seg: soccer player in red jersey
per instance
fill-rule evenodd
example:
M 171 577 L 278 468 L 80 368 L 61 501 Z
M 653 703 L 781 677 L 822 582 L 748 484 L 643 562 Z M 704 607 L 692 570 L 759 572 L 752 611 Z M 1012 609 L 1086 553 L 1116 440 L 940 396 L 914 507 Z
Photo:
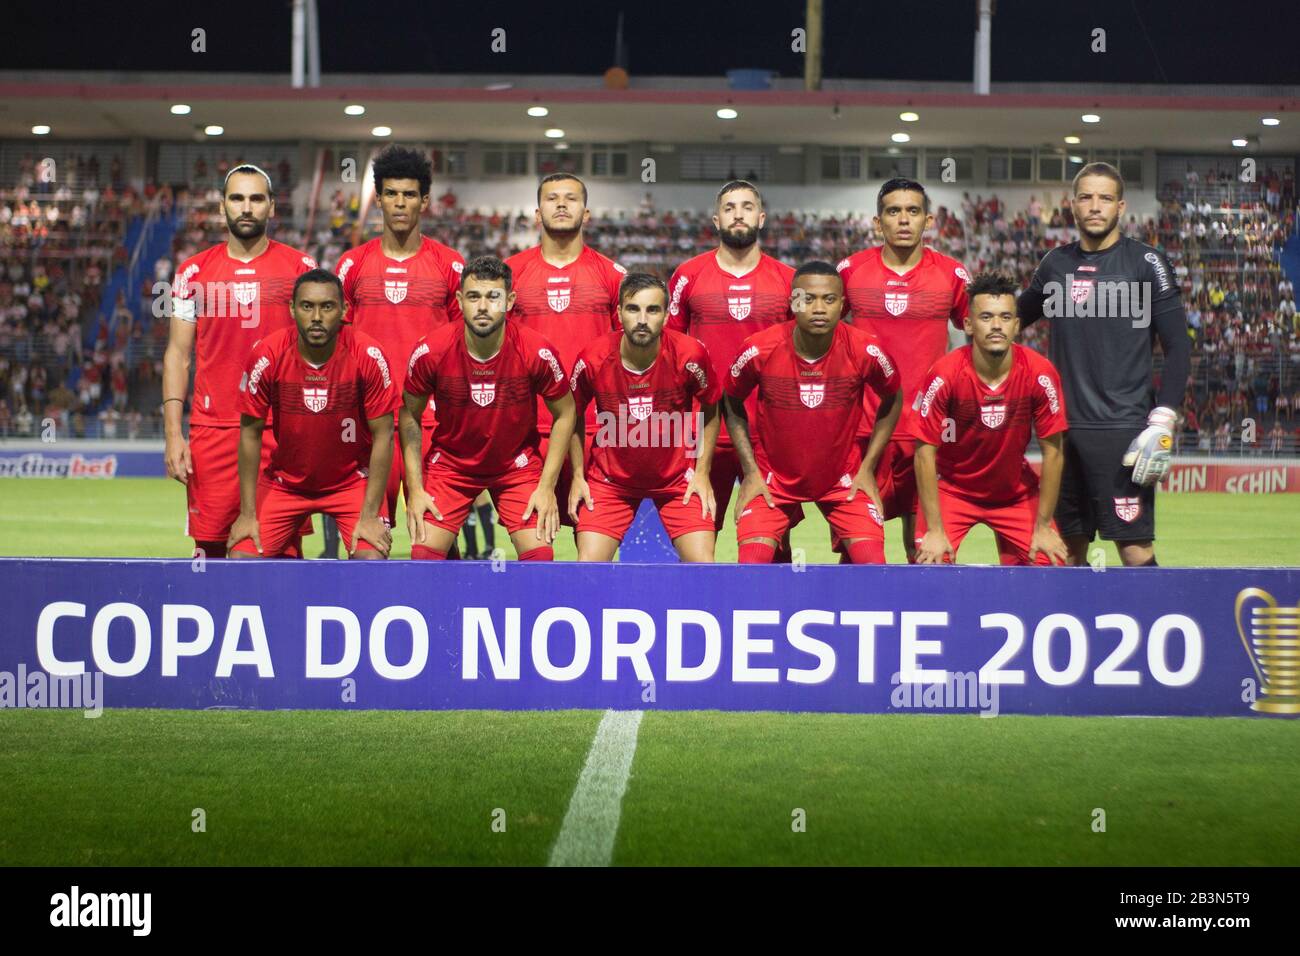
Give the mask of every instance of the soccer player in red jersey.
M 554 345 L 565 370 L 571 369 L 582 347 L 618 328 L 618 289 L 627 270 L 584 244 L 583 230 L 590 218 L 585 184 L 572 174 L 556 173 L 543 178 L 538 187 L 535 219 L 542 232 L 539 245 L 508 258 L 515 298 L 510 320 L 537 332 Z M 545 402 L 538 400 L 538 426 L 542 441 L 540 454 L 547 457 L 552 418 Z M 567 455 L 557 489 L 560 502 L 567 502 L 571 472 Z M 594 435 L 594 409 L 588 413 L 586 435 Z M 561 515 L 562 524 L 572 523 L 567 511 Z
M 925 246 L 922 236 L 933 224 L 928 197 L 921 183 L 906 179 L 892 179 L 883 184 L 878 194 L 875 222 L 884 244 L 851 255 L 838 264 L 848 303 L 845 318 L 875 334 L 888 355 L 897 363 L 904 397 L 915 393 L 929 367 L 948 350 L 950 325 L 959 330 L 967 314 L 966 286 L 970 277 L 960 263 Z M 904 546 L 910 563 L 915 559 L 914 520 L 917 504 L 912 458 L 916 444 L 911 415 L 905 409 L 890 444 L 885 449 L 876 476 L 887 520 L 901 517 Z M 859 429 L 859 440 L 865 447 L 876 413 L 876 398 L 868 391 L 866 413 Z
M 970 313 L 963 325 L 973 344 L 948 353 L 935 362 L 916 397 L 916 433 L 915 474 L 922 512 L 917 528 L 917 564 L 950 563 L 970 527 L 981 522 L 995 530 L 1001 564 L 1067 563 L 1069 553 L 1053 522 L 1063 468 L 1063 438 L 1068 425 L 1059 373 L 1046 357 L 1013 342 L 1020 328 L 1016 310 L 1017 284 L 1008 276 L 982 272 L 969 286 Z M 1037 433 L 1043 455 L 1041 483 L 1035 476 L 1023 454 L 1033 432 Z
M 214 558 L 226 557 L 226 541 L 241 507 L 238 462 L 240 439 L 239 386 L 252 345 L 275 330 L 295 327 L 289 308 L 296 277 L 317 267 L 313 258 L 267 237 L 267 222 L 274 214 L 274 197 L 269 175 L 254 165 L 238 165 L 227 174 L 222 202 L 228 230 L 227 240 L 182 262 L 173 281 L 169 340 L 164 357 L 163 396 L 167 475 L 187 486 L 187 535 L 193 537 L 197 553 Z M 183 410 L 192 360 L 196 362 L 189 440 L 182 433 Z M 274 436 L 268 431 L 262 459 L 268 461 L 274 446 Z M 300 555 L 300 542 L 289 548 Z
M 231 558 L 278 557 L 303 523 L 313 513 L 330 514 L 338 523 L 340 535 L 352 558 L 387 558 L 391 542 L 383 500 L 391 454 L 393 413 L 401 402 L 387 362 L 376 340 L 342 323 L 345 309 L 341 281 L 326 269 L 305 272 L 294 285 L 292 307 L 296 327 L 272 332 L 254 346 L 241 387 L 239 468 L 241 509 L 228 538 Z M 259 473 L 260 451 L 267 413 L 273 411 L 277 444 L 267 467 Z
M 874 476 L 879 457 L 900 415 L 899 377 L 889 357 L 871 334 L 839 320 L 844 303 L 842 280 L 829 263 L 814 261 L 801 266 L 794 275 L 791 304 L 795 323 L 773 326 L 749 337 L 731 365 L 725 385 L 727 419 L 744 474 L 737 496 L 737 530 L 740 563 L 771 563 L 783 534 L 800 519 L 804 502 L 817 502 L 852 563 L 884 563 L 884 538 L 880 499 Z M 863 409 L 863 391 L 869 388 L 880 397 L 875 426 L 864 456 L 855 437 Z M 756 428 L 765 438 L 757 448 L 750 441 L 745 399 L 755 389 L 758 393 Z
M 383 353 L 403 364 L 421 337 L 461 317 L 455 295 L 465 261 L 457 252 L 420 232 L 420 216 L 429 206 L 432 175 L 431 161 L 419 151 L 394 145 L 383 150 L 372 163 L 376 199 L 383 216 L 383 234 L 345 253 L 338 262 L 336 270 L 343 284 L 349 322 L 378 341 Z M 386 493 L 389 516 L 394 515 L 401 476 L 400 449 L 394 430 L 394 448 L 399 461 L 390 471 Z M 430 404 L 423 421 L 426 453 L 433 430 L 435 410 Z M 401 364 L 393 371 L 401 377 L 405 368 Z
M 445 559 L 476 497 L 487 489 L 521 560 L 553 560 L 553 543 L 560 519 L 555 487 L 575 423 L 574 401 L 555 346 L 532 329 L 505 318 L 514 301 L 510 268 L 495 257 L 481 256 L 467 263 L 457 295 L 465 321 L 447 325 L 421 339 L 409 358 L 399 422 L 408 490 L 407 523 L 415 559 Z M 431 455 L 422 463 L 420 419 L 430 395 L 435 398 L 439 411 Z M 543 461 L 539 451 L 537 404 L 539 395 L 552 415 L 552 442 Z M 531 515 L 537 515 L 535 530 L 526 526 Z
M 595 404 L 598 427 L 585 468 L 580 434 L 571 443 L 572 485 L 567 506 L 577 527 L 578 561 L 611 561 L 644 498 L 654 500 L 668 535 L 683 562 L 712 562 L 714 558 L 716 504 L 708 476 L 720 423 L 717 404 L 722 391 L 705 347 L 694 338 L 665 327 L 669 297 L 662 279 L 643 273 L 632 273 L 623 280 L 620 291 L 620 332 L 608 333 L 581 351 L 570 377 L 580 432 L 586 406 Z M 699 418 L 692 408 L 699 401 Z
M 669 328 L 686 333 L 703 342 L 715 362 L 714 373 L 718 381 L 724 381 L 731 361 L 741 350 L 741 344 L 753 333 L 791 319 L 789 308 L 793 269 L 761 251 L 758 239 L 766 218 L 759 189 L 745 180 L 724 183 L 717 196 L 713 223 L 720 240 L 715 250 L 694 257 L 678 267 L 670 281 Z M 718 506 L 716 529 L 720 530 L 735 485 L 742 475 L 741 464 L 725 426 L 720 434 L 710 477 Z M 753 422 L 757 407 L 753 396 L 747 406 L 748 417 Z M 750 440 L 760 446 L 764 435 L 751 431 Z

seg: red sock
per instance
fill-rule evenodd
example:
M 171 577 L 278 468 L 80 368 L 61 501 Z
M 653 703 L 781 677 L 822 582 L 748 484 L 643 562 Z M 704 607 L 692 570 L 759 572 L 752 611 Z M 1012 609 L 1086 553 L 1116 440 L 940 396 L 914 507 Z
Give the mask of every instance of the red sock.
M 218 559 L 227 557 L 227 550 L 225 542 L 213 541 L 203 541 L 195 540 L 195 552 L 202 552 L 205 558 Z M 192 557 L 198 557 L 197 553 Z
M 520 561 L 554 561 L 554 549 L 550 546 L 540 546 L 530 550 L 520 553 L 518 557 Z
M 753 563 L 772 564 L 776 553 L 775 547 L 764 542 L 740 543 L 738 550 L 738 563 Z
M 850 543 L 846 543 L 846 549 L 850 562 L 854 564 L 885 564 L 884 542 L 870 539 L 863 539 Z
M 438 550 L 425 546 L 417 544 L 413 544 L 411 554 L 412 560 L 445 560 L 447 557 L 447 552 Z

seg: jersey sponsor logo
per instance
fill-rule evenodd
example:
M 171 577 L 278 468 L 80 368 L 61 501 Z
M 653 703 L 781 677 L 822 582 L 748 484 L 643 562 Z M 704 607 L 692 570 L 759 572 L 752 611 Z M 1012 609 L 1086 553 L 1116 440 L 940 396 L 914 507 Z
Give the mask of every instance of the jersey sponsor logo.
M 404 267 L 389 266 L 385 268 L 385 273 L 390 274 L 399 274 L 404 275 L 408 273 L 408 270 Z
M 248 378 L 248 390 L 250 394 L 257 394 L 257 389 L 259 385 L 261 376 L 268 367 L 270 363 L 270 359 L 265 356 L 261 356 L 255 364 Z
M 391 378 L 387 362 L 381 350 L 375 346 L 371 346 L 366 349 L 366 354 L 376 362 L 381 372 L 383 384 L 386 388 L 391 386 Z
M 173 294 L 175 298 L 186 298 L 188 293 L 188 282 L 199 270 L 198 264 L 189 264 L 177 277 L 174 284 Z
M 1160 256 L 1154 252 L 1149 252 L 1144 255 L 1144 260 L 1151 264 L 1155 272 L 1159 286 L 1161 292 L 1167 292 L 1171 287 L 1168 272 Z
M 852 478 L 847 472 L 840 477 L 838 481 L 839 486 L 847 489 L 852 485 Z
M 877 346 L 873 344 L 869 344 L 866 349 L 867 353 L 875 359 L 888 376 L 894 376 L 894 367 L 884 352 Z
M 256 275 L 256 270 L 251 268 L 243 268 L 241 269 L 236 269 L 234 272 L 235 275 Z
M 422 342 L 416 347 L 411 356 L 408 363 L 408 374 L 412 371 L 419 358 L 429 353 L 429 348 L 428 344 Z
M 565 286 L 552 288 L 548 287 L 546 291 L 548 304 L 553 311 L 560 312 L 564 311 L 569 306 L 571 299 L 571 286 L 565 285 Z
M 649 418 L 653 411 L 653 395 L 640 396 L 642 397 L 630 396 L 628 399 L 628 414 L 634 420 L 639 421 L 643 421 Z
M 585 360 L 580 358 L 577 361 L 572 372 L 570 384 L 571 392 L 576 390 L 579 377 L 586 367 Z
M 517 456 L 514 462 L 515 467 L 521 469 L 527 466 L 529 461 L 528 454 L 525 452 Z
M 1114 504 L 1115 513 L 1119 518 L 1127 523 L 1135 521 L 1141 513 L 1141 503 L 1139 497 L 1114 497 Z
M 615 270 L 621 274 L 626 275 L 627 271 L 623 266 L 616 262 L 612 262 L 611 264 Z
M 981 406 L 981 419 L 984 425 L 991 429 L 996 429 L 1005 421 L 1006 415 L 1006 404 L 993 404 Z
M 838 262 L 836 266 L 837 272 L 841 272 L 850 266 L 850 258 L 846 257 Z
M 759 354 L 758 346 L 750 346 L 736 359 L 730 369 L 730 373 L 733 378 L 738 378 L 741 371 L 747 363 Z
M 1088 264 L 1084 264 L 1082 265 L 1077 265 L 1075 268 L 1077 272 L 1097 272 L 1097 266 Z
M 495 382 L 471 382 L 470 387 L 472 400 L 481 407 L 486 407 L 493 402 L 495 395 Z
M 399 304 L 406 298 L 409 284 L 407 281 L 393 280 L 384 280 L 385 297 L 393 304 Z
M 354 260 L 350 257 L 346 257 L 339 263 L 337 274 L 340 281 L 345 280 L 348 273 L 354 264 Z
M 971 282 L 971 278 L 968 272 L 961 266 L 957 266 L 954 271 L 956 276 L 964 282 L 969 283 Z
M 681 293 L 689 282 L 689 277 L 683 276 L 678 279 L 673 289 L 669 309 L 669 314 L 675 316 L 679 314 Z
M 921 399 L 919 411 L 922 417 L 927 417 L 935 397 L 938 391 L 943 385 L 944 381 L 941 377 L 936 376 L 927 389 Z
M 708 379 L 707 374 L 703 368 L 694 362 L 687 362 L 685 365 L 686 370 L 694 376 L 701 391 L 708 389 Z
M 884 519 L 882 515 L 873 502 L 868 497 L 867 506 L 868 513 L 874 522 L 878 525 L 883 527 Z
M 463 273 L 464 267 L 464 263 L 458 260 L 454 260 L 451 265 L 453 271 L 459 274 Z
M 563 381 L 564 374 L 559 362 L 551 351 L 547 348 L 543 348 L 538 351 L 538 356 L 548 363 L 556 382 Z
M 807 407 L 811 409 L 816 408 L 824 402 L 826 385 L 813 383 L 800 383 L 799 385 L 799 390 L 801 402 Z
M 1082 279 L 1074 278 L 1071 282 L 1070 292 L 1072 301 L 1076 303 L 1081 303 L 1088 299 L 1092 292 L 1094 285 L 1093 279 Z
M 304 403 L 308 409 L 314 413 L 318 413 L 324 410 L 328 403 L 328 388 L 323 387 L 319 388 L 303 388 L 303 397 Z
M 318 263 L 312 256 L 303 255 L 301 258 L 302 263 L 307 266 L 308 269 L 314 269 L 318 268 Z
M 1037 380 L 1038 384 L 1043 388 L 1049 402 L 1050 411 L 1054 414 L 1059 412 L 1060 408 L 1059 396 L 1055 387 L 1050 377 L 1045 374 L 1039 376 Z
M 738 321 L 744 320 L 751 314 L 752 308 L 752 296 L 727 296 L 728 310 L 731 316 Z
M 886 292 L 884 296 L 886 310 L 892 315 L 897 316 L 903 313 L 907 308 L 909 298 L 908 293 L 890 293 Z

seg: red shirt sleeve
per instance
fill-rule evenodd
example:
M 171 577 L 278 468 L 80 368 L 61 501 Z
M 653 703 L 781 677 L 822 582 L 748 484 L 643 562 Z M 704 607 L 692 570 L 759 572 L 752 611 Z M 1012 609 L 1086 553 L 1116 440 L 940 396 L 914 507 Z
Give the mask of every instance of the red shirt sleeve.
M 626 274 L 626 269 L 611 260 L 607 272 L 607 282 L 609 289 L 611 308 L 611 320 L 610 331 L 621 331 L 621 324 L 619 316 L 619 292 L 623 278 Z
M 933 367 L 923 381 L 922 390 L 918 396 L 919 402 L 912 420 L 918 439 L 926 444 L 940 445 L 945 421 L 948 416 L 948 404 L 950 392 L 950 383 L 935 373 Z
M 553 399 L 559 398 L 569 387 L 568 378 L 565 374 L 558 356 L 558 350 L 548 342 L 539 338 L 540 345 L 526 346 L 531 354 L 526 353 L 525 357 L 529 364 L 530 379 L 534 389 L 542 398 Z
M 758 384 L 762 362 L 758 346 L 753 344 L 751 339 L 746 339 L 742 350 L 730 367 L 724 386 L 725 393 L 739 400 L 745 399 Z
M 593 371 L 588 362 L 588 355 L 585 350 L 576 361 L 570 377 L 570 388 L 574 398 L 579 422 L 583 420 L 584 413 L 594 394 L 594 384 L 592 380 Z
M 457 297 L 461 276 L 464 266 L 464 258 L 458 253 L 452 251 L 445 268 L 445 279 L 447 290 L 445 305 L 449 321 L 454 322 L 463 321 L 463 315 Z
M 882 398 L 886 397 L 898 391 L 901 386 L 901 378 L 898 373 L 897 366 L 877 343 L 868 343 L 865 349 L 868 360 L 864 371 L 867 384 Z
M 696 339 L 691 338 L 688 345 L 686 367 L 691 374 L 689 388 L 702 404 L 710 404 L 718 402 L 722 394 L 722 384 L 714 373 L 712 362 L 706 347 Z
M 364 388 L 363 405 L 367 419 L 371 420 L 392 414 L 401 404 L 399 396 L 385 356 L 377 344 L 372 343 L 367 346 L 359 358 L 359 362 Z
M 240 384 L 241 392 L 239 402 L 239 411 L 243 414 L 265 419 L 270 409 L 275 383 L 270 377 L 273 357 L 267 347 L 264 339 L 256 343 L 245 366 L 245 373 Z
M 417 342 L 408 361 L 408 368 L 404 386 L 406 392 L 419 396 L 431 395 L 434 391 L 436 383 L 436 359 L 431 353 L 426 336 Z
M 354 249 L 341 257 L 336 267 L 336 272 L 342 283 L 345 302 L 348 309 L 355 307 L 355 293 L 357 274 L 359 263 L 357 254 Z
M 836 269 L 840 276 L 845 290 L 844 303 L 840 320 L 852 322 L 850 301 L 847 292 L 848 284 L 854 268 L 851 257 L 845 257 L 837 263 Z M 790 316 L 793 317 L 793 311 Z
M 954 283 L 953 298 L 950 313 L 950 322 L 958 329 L 964 329 L 964 321 L 969 311 L 969 303 L 967 291 L 967 282 L 960 277 L 965 272 L 964 267 L 958 265 L 957 270 L 954 274 Z
M 1064 394 L 1058 372 L 1048 361 L 1039 362 L 1035 381 L 1031 390 L 1036 434 L 1040 439 L 1066 431 L 1068 427 L 1065 408 Z
M 674 272 L 668 286 L 670 294 L 670 299 L 667 322 L 667 327 L 686 334 L 689 325 L 683 301 L 683 293 L 691 278 L 684 271 L 684 266 L 679 266 Z

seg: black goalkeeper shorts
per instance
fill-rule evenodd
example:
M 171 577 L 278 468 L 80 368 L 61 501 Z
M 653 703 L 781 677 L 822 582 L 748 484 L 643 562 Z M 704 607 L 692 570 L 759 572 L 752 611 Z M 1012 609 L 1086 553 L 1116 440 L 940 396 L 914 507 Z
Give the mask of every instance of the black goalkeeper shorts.
M 1129 445 L 1145 426 L 1131 429 L 1072 429 L 1066 433 L 1064 444 L 1064 468 L 1055 518 L 1060 534 L 1064 537 L 1082 536 L 1091 541 L 1099 532 L 1101 539 L 1119 542 L 1137 542 L 1155 540 L 1155 486 L 1141 487 L 1131 481 L 1132 468 L 1121 463 Z

